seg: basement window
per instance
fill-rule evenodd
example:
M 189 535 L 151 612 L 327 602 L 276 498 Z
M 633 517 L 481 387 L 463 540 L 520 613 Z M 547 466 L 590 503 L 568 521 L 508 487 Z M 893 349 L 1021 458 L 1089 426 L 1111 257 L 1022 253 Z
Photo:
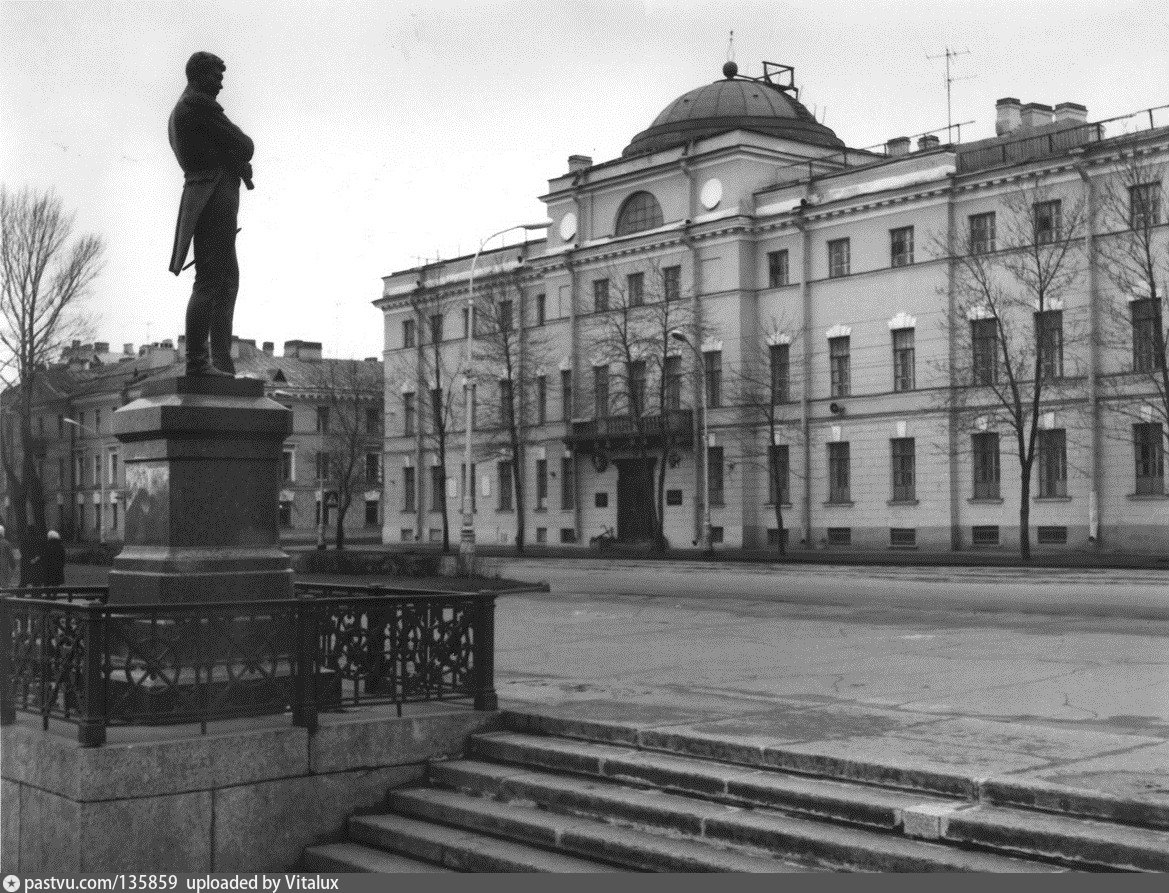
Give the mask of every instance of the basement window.
M 995 546 L 999 545 L 1000 539 L 1000 528 L 996 525 L 977 525 L 972 527 L 972 544 L 975 546 Z
M 1067 526 L 1039 526 L 1037 530 L 1037 540 L 1039 544 L 1066 544 L 1068 531 Z
M 890 528 L 890 546 L 896 548 L 916 547 L 916 528 Z
M 828 545 L 851 545 L 851 527 L 828 527 L 826 540 Z

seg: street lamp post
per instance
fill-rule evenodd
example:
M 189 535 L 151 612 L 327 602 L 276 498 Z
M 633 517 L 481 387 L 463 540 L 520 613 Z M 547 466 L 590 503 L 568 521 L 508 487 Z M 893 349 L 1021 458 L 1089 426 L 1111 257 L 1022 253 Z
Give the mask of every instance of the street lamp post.
M 703 453 L 701 458 L 703 470 L 704 492 L 704 509 L 701 547 L 704 552 L 709 552 L 713 549 L 711 516 L 709 460 L 709 435 L 705 375 L 703 367 L 703 357 L 699 349 L 686 334 L 678 330 L 672 330 L 669 336 L 689 346 L 694 353 L 702 379 L 699 386 L 700 408 L 702 420 L 702 443 Z
M 551 220 L 534 222 L 510 226 L 489 235 L 481 240 L 474 254 L 470 268 L 466 310 L 467 317 L 464 352 L 463 378 L 465 427 L 462 498 L 461 503 L 462 522 L 459 551 L 459 562 L 464 574 L 469 576 L 473 573 L 475 556 L 474 518 L 472 508 L 471 489 L 474 485 L 471 473 L 472 439 L 472 415 L 471 396 L 474 377 L 472 367 L 472 347 L 474 327 L 474 290 L 475 272 L 479 256 L 486 244 L 495 237 L 517 230 L 531 231 L 545 229 L 551 225 Z
M 63 422 L 89 433 L 98 439 L 99 459 L 98 473 L 99 483 L 99 498 L 100 502 L 98 514 L 99 530 L 99 543 L 104 544 L 106 539 L 105 532 L 105 519 L 106 491 L 105 482 L 107 469 L 105 460 L 104 449 L 100 434 L 95 430 L 73 419 L 65 417 Z M 70 458 L 75 461 L 75 457 Z

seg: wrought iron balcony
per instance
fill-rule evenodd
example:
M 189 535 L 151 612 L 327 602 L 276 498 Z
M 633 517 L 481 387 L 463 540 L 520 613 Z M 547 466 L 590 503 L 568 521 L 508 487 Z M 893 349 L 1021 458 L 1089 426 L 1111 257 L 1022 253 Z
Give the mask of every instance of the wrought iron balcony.
M 666 437 L 671 443 L 682 448 L 690 447 L 693 428 L 693 413 L 690 409 L 670 410 L 663 415 L 647 415 L 637 419 L 630 415 L 609 416 L 586 421 L 573 421 L 571 427 L 571 432 L 565 439 L 571 446 L 586 452 L 611 450 L 636 446 L 643 439 L 647 446 L 660 446 Z

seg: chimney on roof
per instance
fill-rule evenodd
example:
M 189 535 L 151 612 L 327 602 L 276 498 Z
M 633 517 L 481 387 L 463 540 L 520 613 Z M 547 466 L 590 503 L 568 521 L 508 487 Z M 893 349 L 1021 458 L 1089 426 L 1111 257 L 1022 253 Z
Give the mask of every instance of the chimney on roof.
M 265 341 L 262 345 L 262 349 L 265 354 L 272 355 L 274 354 L 274 342 L 269 341 Z
M 1017 130 L 1022 125 L 1022 106 L 1018 99 L 1011 97 L 997 99 L 996 106 L 996 135 L 1000 136 Z
M 1031 128 L 1038 128 L 1052 123 L 1053 117 L 1053 111 L 1050 106 L 1040 103 L 1027 103 L 1022 108 L 1022 123 L 1024 127 Z
M 72 342 L 72 349 L 79 349 L 81 346 L 81 341 L 78 339 L 74 339 Z
M 133 343 L 128 342 L 123 344 L 123 354 L 129 356 L 134 355 L 134 347 Z
M 940 138 L 936 135 L 928 134 L 922 136 L 918 139 L 917 148 L 918 152 L 928 151 L 939 147 L 940 143 Z
M 910 150 L 910 138 L 902 136 L 893 138 L 887 141 L 886 146 L 886 154 L 889 156 L 903 156 L 908 154 Z
M 592 166 L 594 160 L 589 156 L 575 154 L 568 157 L 569 173 L 577 173 L 586 169 Z
M 1064 102 L 1056 105 L 1054 111 L 1054 119 L 1055 123 L 1079 124 L 1086 123 L 1087 117 L 1087 108 L 1081 104 L 1069 102 Z
M 161 348 L 174 349 L 174 344 L 171 339 L 163 339 L 160 343 Z
M 109 342 L 95 342 L 94 347 L 95 353 L 109 353 Z

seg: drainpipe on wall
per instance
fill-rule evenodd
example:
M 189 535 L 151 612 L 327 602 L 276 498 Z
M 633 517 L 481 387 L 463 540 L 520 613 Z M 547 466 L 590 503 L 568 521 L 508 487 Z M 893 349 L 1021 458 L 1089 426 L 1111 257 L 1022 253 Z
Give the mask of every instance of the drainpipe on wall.
M 801 234 L 801 287 L 802 309 L 802 378 L 801 421 L 803 441 L 804 477 L 803 498 L 804 544 L 806 549 L 813 549 L 812 522 L 811 426 L 812 337 L 811 322 L 812 313 L 810 233 L 807 219 L 804 217 L 805 201 L 795 211 L 793 222 Z M 813 182 L 808 180 L 808 202 L 813 194 Z
M 423 267 L 420 273 L 414 304 L 416 356 L 414 457 L 415 467 L 415 542 L 421 542 L 423 537 L 424 513 L 423 496 L 426 490 L 424 479 L 426 473 L 423 460 L 423 412 L 422 403 L 428 398 L 424 382 L 424 360 L 423 351 L 425 315 L 422 308 L 424 301 L 426 268 Z
M 1086 231 L 1085 246 L 1088 262 L 1088 307 L 1087 330 L 1089 346 L 1089 367 L 1087 381 L 1090 418 L 1089 441 L 1090 463 L 1090 483 L 1088 513 L 1089 540 L 1097 550 L 1101 545 L 1099 527 L 1099 505 L 1098 501 L 1101 459 L 1099 450 L 1100 424 L 1098 389 L 1099 360 L 1098 341 L 1098 319 L 1099 307 L 1097 281 L 1096 238 L 1096 195 L 1095 184 L 1085 168 L 1082 149 L 1071 150 L 1073 154 L 1080 156 L 1074 167 L 1084 184 L 1085 192 Z
M 580 400 L 581 380 L 579 341 L 579 277 L 575 259 L 575 253 L 580 244 L 585 241 L 585 224 L 581 194 L 582 185 L 587 173 L 586 169 L 577 172 L 573 179 L 572 196 L 577 222 L 576 242 L 563 256 L 564 265 L 569 274 L 570 322 L 570 354 L 569 358 L 572 381 L 572 399 L 566 424 L 571 434 L 572 419 L 577 417 L 577 406 Z M 573 521 L 578 543 L 587 543 L 583 526 L 582 485 L 577 453 L 574 445 L 570 450 L 574 478 Z M 591 219 L 589 223 L 591 234 Z
M 947 414 L 948 462 L 951 546 L 952 551 L 962 551 L 960 471 L 958 458 L 959 452 L 959 432 L 955 372 L 957 365 L 957 327 L 964 322 L 956 318 L 958 313 L 956 290 L 957 262 L 955 258 L 956 218 L 956 175 L 950 174 L 948 178 L 946 230 L 948 255 L 947 262 L 947 332 L 949 405 Z
M 696 366 L 692 384 L 695 389 L 695 398 L 692 402 L 697 407 L 701 393 L 698 389 L 706 387 L 701 363 L 697 362 L 701 355 L 701 335 L 703 320 L 701 299 L 701 269 L 697 246 L 691 230 L 697 207 L 696 179 L 691 167 L 689 157 L 694 145 L 691 141 L 684 148 L 679 161 L 679 168 L 688 181 L 688 216 L 684 223 L 681 239 L 689 251 L 693 286 L 691 304 L 693 322 L 691 340 L 696 350 Z M 704 439 L 702 420 L 699 412 L 694 412 L 692 422 L 692 440 L 695 458 L 695 493 L 693 518 L 694 542 L 702 542 L 707 495 L 706 478 L 707 444 Z

